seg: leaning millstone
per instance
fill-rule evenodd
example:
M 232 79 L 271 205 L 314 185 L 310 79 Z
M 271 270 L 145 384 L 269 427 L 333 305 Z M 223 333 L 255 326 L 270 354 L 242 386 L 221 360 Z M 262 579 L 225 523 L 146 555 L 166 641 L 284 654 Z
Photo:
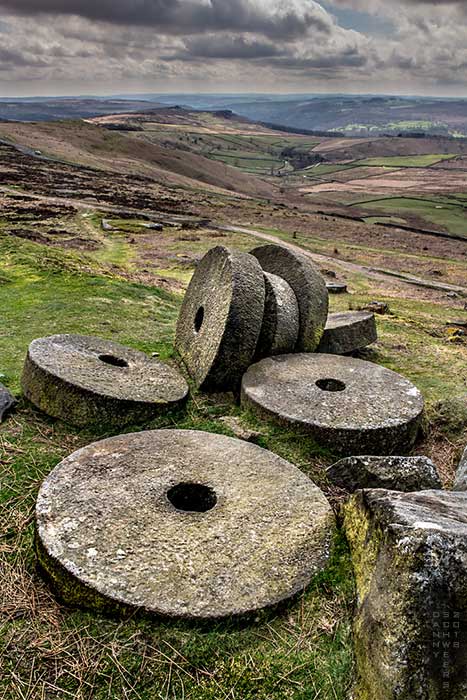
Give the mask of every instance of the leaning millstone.
M 256 352 L 256 358 L 260 359 L 264 357 L 293 352 L 297 343 L 299 330 L 299 311 L 297 299 L 290 285 L 280 277 L 269 273 L 264 273 L 266 294 L 263 322 Z
M 329 294 L 344 294 L 348 292 L 348 288 L 346 284 L 345 283 L 335 282 L 327 282 L 326 285 Z
M 33 341 L 29 348 L 22 376 L 22 386 L 25 396 L 36 406 L 49 415 L 79 427 L 94 426 L 113 428 L 146 422 L 162 412 L 185 401 L 188 395 L 188 385 L 178 371 L 140 352 L 100 338 L 76 335 L 57 335 Z
M 251 366 L 244 376 L 242 384 L 242 402 L 261 416 L 271 417 L 281 424 L 300 427 L 313 436 L 318 443 L 329 448 L 337 454 L 350 455 L 362 452 L 371 455 L 403 454 L 411 449 L 417 436 L 423 415 L 424 401 L 418 389 L 408 380 L 396 373 L 378 365 L 353 358 L 322 354 L 296 354 L 269 358 Z
M 16 405 L 16 400 L 10 392 L 0 383 L 0 424 L 4 420 L 6 416 L 12 409 Z
M 453 487 L 455 491 L 467 491 L 467 448 L 466 448 L 460 462 L 456 475 L 454 485 Z
M 383 490 L 358 491 L 345 507 L 344 527 L 350 546 L 357 586 L 357 608 L 354 629 L 354 638 L 357 669 L 357 685 L 355 697 L 364 700 L 458 700 L 467 696 L 467 494 L 442 491 L 428 491 L 406 494 Z
M 334 530 L 334 515 L 323 493 L 298 468 L 260 447 L 234 438 L 197 431 L 163 430 L 118 436 L 83 448 L 60 463 L 42 485 L 36 504 L 38 561 L 66 603 L 111 612 L 136 608 L 167 616 L 200 619 L 242 614 L 275 604 L 303 590 L 328 561 Z
M 265 300 L 265 286 L 263 272 L 256 258 L 248 254 L 232 252 L 222 246 L 210 250 L 199 263 L 186 293 L 178 321 L 176 336 L 176 348 L 196 385 L 204 390 L 229 390 L 238 387 L 242 375 L 253 359 L 262 325 Z
M 381 488 L 405 492 L 418 491 L 430 489 L 441 489 L 442 485 L 435 465 L 429 458 L 421 456 L 408 457 L 400 456 L 353 456 L 341 460 L 327 469 L 326 473 L 329 479 L 336 485 L 350 492 L 365 488 Z
M 301 254 L 284 247 L 275 245 L 265 245 L 257 248 L 250 252 L 259 260 L 264 271 L 280 277 L 290 285 L 298 301 L 300 320 L 299 336 L 296 350 L 312 352 L 317 348 L 323 334 L 328 312 L 328 294 L 324 279 L 319 271 L 307 257 Z
M 367 346 L 377 341 L 377 331 L 375 318 L 374 314 L 367 312 L 352 311 L 350 312 L 345 312 L 329 314 L 323 337 L 317 350 L 319 353 L 340 354 L 346 354 L 354 352 Z

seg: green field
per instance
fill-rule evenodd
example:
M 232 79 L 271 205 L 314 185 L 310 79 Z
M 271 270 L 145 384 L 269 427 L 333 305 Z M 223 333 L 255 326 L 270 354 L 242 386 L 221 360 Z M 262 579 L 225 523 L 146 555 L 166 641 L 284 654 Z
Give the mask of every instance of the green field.
M 358 165 L 381 167 L 382 166 L 391 166 L 403 168 L 408 167 L 424 168 L 444 160 L 449 160 L 455 158 L 457 154 L 430 154 L 426 155 L 394 156 L 377 158 L 376 157 L 358 161 Z
M 445 203 L 425 199 L 397 197 L 360 202 L 353 202 L 350 207 L 355 205 L 370 210 L 379 210 L 397 218 L 415 216 L 424 220 L 427 229 L 432 228 L 444 229 L 450 233 L 461 235 L 467 239 L 467 209 L 461 205 Z

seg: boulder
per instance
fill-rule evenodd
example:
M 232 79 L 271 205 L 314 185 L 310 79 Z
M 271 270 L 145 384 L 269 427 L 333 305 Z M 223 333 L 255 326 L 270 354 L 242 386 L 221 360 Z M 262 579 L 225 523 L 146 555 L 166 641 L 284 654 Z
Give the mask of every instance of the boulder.
M 384 490 L 357 491 L 344 508 L 344 526 L 350 546 L 357 586 L 357 606 L 354 624 L 354 637 L 357 671 L 356 700 L 460 700 L 467 697 L 467 494 L 442 491 L 426 491 L 408 494 Z
M 360 489 L 382 488 L 405 492 L 409 492 L 430 489 L 441 489 L 442 485 L 435 465 L 429 458 L 421 456 L 408 457 L 400 456 L 352 456 L 339 461 L 327 469 L 327 475 L 334 484 L 350 492 Z
M 15 406 L 16 400 L 10 392 L 0 383 L 0 424 L 4 420 L 8 412 Z
M 467 491 L 467 448 L 466 448 L 460 462 L 456 475 L 454 485 L 453 487 L 455 491 Z

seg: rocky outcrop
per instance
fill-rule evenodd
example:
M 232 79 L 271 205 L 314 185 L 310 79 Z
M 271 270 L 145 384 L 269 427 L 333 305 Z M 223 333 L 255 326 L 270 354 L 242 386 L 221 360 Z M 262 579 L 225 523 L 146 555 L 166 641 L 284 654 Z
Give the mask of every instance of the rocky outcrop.
M 358 491 L 345 507 L 345 529 L 351 549 L 358 595 L 354 634 L 358 679 L 354 700 L 460 700 L 467 697 L 467 493 L 428 491 L 407 494 L 384 490 Z
M 353 456 L 341 460 L 327 469 L 327 475 L 334 484 L 350 492 L 367 488 L 383 488 L 406 492 L 417 491 L 429 489 L 441 489 L 442 485 L 436 468 L 432 461 L 426 457 L 420 456 L 411 457 L 395 456 L 380 457 L 364 456 Z

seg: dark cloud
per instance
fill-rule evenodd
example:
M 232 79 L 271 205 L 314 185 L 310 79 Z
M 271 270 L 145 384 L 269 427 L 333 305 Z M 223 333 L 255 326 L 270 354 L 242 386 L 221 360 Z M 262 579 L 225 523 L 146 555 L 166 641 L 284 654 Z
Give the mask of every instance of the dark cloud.
M 314 3 L 303 3 L 300 8 L 295 2 L 284 2 L 280 12 L 277 5 L 270 7 L 268 2 L 260 3 L 249 0 L 212 0 L 205 2 L 198 0 L 0 0 L 0 6 L 17 13 L 31 15 L 48 13 L 59 15 L 77 15 L 87 19 L 134 26 L 152 26 L 168 33 L 178 34 L 228 30 L 259 33 L 276 38 L 297 38 L 305 35 L 311 27 L 327 32 L 330 26 L 329 19 Z
M 197 37 L 186 41 L 184 50 L 166 57 L 166 60 L 219 59 L 246 59 L 250 60 L 266 58 L 274 56 L 278 56 L 281 52 L 276 44 L 264 41 L 250 40 L 242 36 L 222 35 L 209 35 L 201 38 Z

